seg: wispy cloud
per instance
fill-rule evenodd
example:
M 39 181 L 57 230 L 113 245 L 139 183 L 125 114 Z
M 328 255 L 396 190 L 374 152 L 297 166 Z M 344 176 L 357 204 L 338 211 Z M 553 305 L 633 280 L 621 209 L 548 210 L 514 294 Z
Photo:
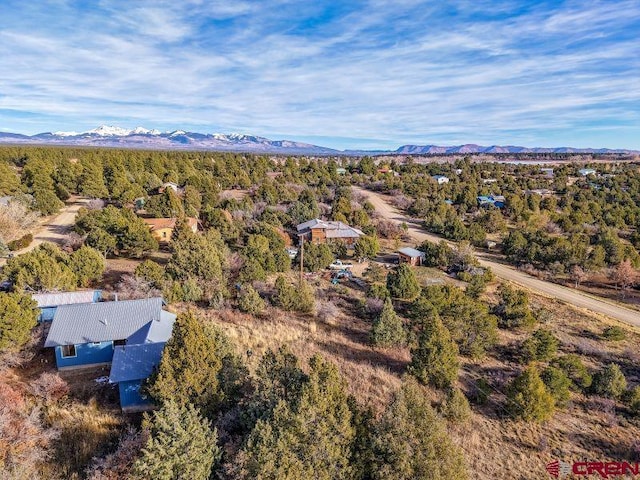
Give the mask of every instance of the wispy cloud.
M 196 0 L 181 2 L 139 1 L 130 6 L 115 0 L 103 0 L 90 7 L 78 7 L 81 2 L 27 2 L 8 0 L 0 4 L 0 124 L 15 131 L 34 132 L 56 129 L 87 129 L 104 122 L 162 128 L 190 128 L 206 131 L 244 131 L 262 135 L 323 140 L 328 146 L 357 147 L 359 138 L 370 147 L 390 147 L 402 143 L 450 143 L 467 142 L 626 147 L 640 148 L 640 45 L 636 37 L 640 21 L 640 0 L 543 2 L 468 0 L 447 2 L 362 0 L 351 2 L 278 0 L 229 2 Z

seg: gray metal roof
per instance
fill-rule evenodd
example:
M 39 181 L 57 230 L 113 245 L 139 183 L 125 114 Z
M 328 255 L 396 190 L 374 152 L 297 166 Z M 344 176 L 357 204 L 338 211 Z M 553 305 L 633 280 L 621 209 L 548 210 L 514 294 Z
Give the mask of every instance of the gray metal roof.
M 398 252 L 411 258 L 414 258 L 423 257 L 425 254 L 421 251 L 413 248 L 407 247 L 398 250 Z
M 61 292 L 33 294 L 32 297 L 38 304 L 38 308 L 42 308 L 65 305 L 87 303 L 93 303 L 98 295 L 100 294 L 100 290 L 89 290 L 85 291 Z
M 114 349 L 114 354 L 109 379 L 110 383 L 116 383 L 120 382 L 147 379 L 153 373 L 154 369 L 160 362 L 165 344 L 165 342 L 139 345 L 133 345 L 119 346 Z
M 126 339 L 152 320 L 161 320 L 163 300 L 159 297 L 146 299 L 70 305 L 64 305 L 57 308 L 46 342 L 44 347 L 49 347 Z
M 327 238 L 357 238 L 365 234 L 360 230 L 338 221 L 326 221 L 318 219 L 312 219 L 312 220 L 299 224 L 296 228 L 299 234 L 306 234 L 311 229 L 316 228 L 320 228 L 325 230 Z
M 168 341 L 172 333 L 173 326 L 177 315 L 162 310 L 161 313 L 161 317 L 160 321 L 156 320 L 151 321 L 146 324 L 127 338 L 127 345 L 143 344 L 148 343 L 162 343 Z

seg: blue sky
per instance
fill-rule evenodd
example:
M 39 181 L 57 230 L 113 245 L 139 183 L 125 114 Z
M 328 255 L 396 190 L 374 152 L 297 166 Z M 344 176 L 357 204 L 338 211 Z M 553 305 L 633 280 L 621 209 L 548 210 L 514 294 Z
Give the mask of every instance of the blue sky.
M 245 1 L 198 0 L 148 1 L 1 0 L 0 15 L 0 130 L 32 134 L 55 130 L 87 130 L 102 124 L 165 130 L 182 129 L 204 132 L 237 132 L 304 141 L 337 148 L 395 148 L 402 144 L 457 144 L 464 143 L 623 148 L 640 148 L 640 0 L 566 1 L 455 0 L 444 2 L 408 0 L 293 1 L 283 0 Z

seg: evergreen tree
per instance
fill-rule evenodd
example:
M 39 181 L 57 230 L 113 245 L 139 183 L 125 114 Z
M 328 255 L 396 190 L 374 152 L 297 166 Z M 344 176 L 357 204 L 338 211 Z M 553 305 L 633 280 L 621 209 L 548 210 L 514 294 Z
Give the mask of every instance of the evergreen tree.
M 445 399 L 441 407 L 441 415 L 452 423 L 462 424 L 467 422 L 471 416 L 471 409 L 468 400 L 462 391 L 458 388 L 449 388 Z
M 36 302 L 28 295 L 24 295 L 19 293 L 0 293 L 0 352 L 7 351 L 18 351 L 29 339 L 32 328 L 36 326 L 39 313 Z
M 570 398 L 570 391 L 571 381 L 563 370 L 553 366 L 549 366 L 542 371 L 541 378 L 548 390 L 554 398 L 557 406 L 562 407 L 566 406 L 567 403 Z
M 538 329 L 527 339 L 522 343 L 522 353 L 525 363 L 528 363 L 532 361 L 549 361 L 557 352 L 559 344 L 559 340 L 548 330 L 544 329 Z
M 515 289 L 508 285 L 504 285 L 499 289 L 500 302 L 495 308 L 495 313 L 500 319 L 500 327 L 507 328 L 530 327 L 534 325 L 535 319 L 529 307 L 529 295 L 523 290 Z
M 81 160 L 82 172 L 79 181 L 79 190 L 82 195 L 93 198 L 106 198 L 109 196 L 109 192 L 105 184 L 102 162 L 96 157 L 88 158 Z
M 174 252 L 167 266 L 167 272 L 174 278 L 178 280 L 185 280 L 189 278 L 204 280 L 220 280 L 222 277 L 222 265 L 221 252 L 213 241 L 202 235 L 189 235 L 172 244 Z
M 165 269 L 159 264 L 151 260 L 145 260 L 136 267 L 134 271 L 134 275 L 149 283 L 152 288 L 161 288 L 165 277 Z
M 552 395 L 547 389 L 540 376 L 538 371 L 534 365 L 530 365 L 517 377 L 512 381 L 507 390 L 507 409 L 510 414 L 525 421 L 531 421 L 540 422 L 549 419 L 553 414 L 555 406 L 555 401 Z
M 391 301 L 388 297 L 385 302 L 381 313 L 374 321 L 371 333 L 371 339 L 374 345 L 384 348 L 400 347 L 406 345 L 406 333 L 402 321 L 395 311 Z
M 356 243 L 354 247 L 354 251 L 355 257 L 361 260 L 375 258 L 380 250 L 380 246 L 378 240 L 375 236 L 370 236 L 366 235 L 359 238 Z
M 276 290 L 275 301 L 278 306 L 284 310 L 289 311 L 294 310 L 296 306 L 296 292 L 293 286 L 284 276 L 280 275 L 276 280 L 275 285 Z
M 62 252 L 58 247 L 52 244 L 43 243 L 35 249 L 8 260 L 3 270 L 4 276 L 9 279 L 17 290 L 28 290 L 37 292 L 73 290 L 77 287 L 78 281 L 75 274 L 68 266 L 69 258 L 67 254 Z
M 229 347 L 226 339 L 219 330 L 203 324 L 202 319 L 190 312 L 179 315 L 175 322 L 172 335 L 166 345 L 158 369 L 148 381 L 148 390 L 152 397 L 162 404 L 172 399 L 180 405 L 192 404 L 197 407 L 206 415 L 210 415 L 219 408 L 225 396 L 219 378 L 225 357 L 230 356 Z
M 172 188 L 166 188 L 162 194 L 153 196 L 149 199 L 145 206 L 145 208 L 149 214 L 155 217 L 166 218 L 180 217 L 184 215 L 184 210 L 182 201 L 174 191 Z
M 310 359 L 310 368 L 309 379 L 302 387 L 299 401 L 291 404 L 279 399 L 269 419 L 259 419 L 249 437 L 244 452 L 246 459 L 246 479 L 267 479 L 294 480 L 305 478 L 312 478 L 320 480 L 336 480 L 353 478 L 350 460 L 356 431 L 351 423 L 352 417 L 348 403 L 345 382 L 341 377 L 336 366 L 325 361 L 320 356 L 315 356 Z
M 438 315 L 424 319 L 417 340 L 417 345 L 411 349 L 411 362 L 409 366 L 409 372 L 424 383 L 428 383 L 440 388 L 450 386 L 457 376 L 459 367 L 458 349 L 449 332 L 443 324 Z
M 243 287 L 238 297 L 238 306 L 241 311 L 255 315 L 257 315 L 263 312 L 265 307 L 265 303 L 258 293 L 251 285 Z
M 375 456 L 373 478 L 377 480 L 465 480 L 469 478 L 462 453 L 453 443 L 447 433 L 445 425 L 432 408 L 426 394 L 417 382 L 406 376 L 402 388 L 396 394 L 391 404 L 386 410 L 375 429 L 373 440 L 373 447 Z
M 105 261 L 103 256 L 96 250 L 87 246 L 83 246 L 69 256 L 69 266 L 76 276 L 79 287 L 88 287 L 91 283 L 101 279 L 105 269 Z
M 578 389 L 586 389 L 590 387 L 592 383 L 592 377 L 589 373 L 586 367 L 579 356 L 575 354 L 567 354 L 553 360 L 552 365 L 562 370 L 572 382 L 571 387 Z
M 626 378 L 618 365 L 614 363 L 610 363 L 594 374 L 591 389 L 594 394 L 605 397 L 617 399 L 621 397 L 627 386 Z
M 169 399 L 160 410 L 156 411 L 150 416 L 145 416 L 142 428 L 148 431 L 148 440 L 133 468 L 133 479 L 171 480 L 180 479 L 206 480 L 210 477 L 213 466 L 220 460 L 222 452 L 217 445 L 217 433 L 208 420 L 201 417 L 196 408 L 191 405 L 182 405 Z
M 387 277 L 387 287 L 392 296 L 391 297 L 409 300 L 415 299 L 420 293 L 420 285 L 412 268 L 406 264 L 402 264 L 394 271 L 389 273 Z

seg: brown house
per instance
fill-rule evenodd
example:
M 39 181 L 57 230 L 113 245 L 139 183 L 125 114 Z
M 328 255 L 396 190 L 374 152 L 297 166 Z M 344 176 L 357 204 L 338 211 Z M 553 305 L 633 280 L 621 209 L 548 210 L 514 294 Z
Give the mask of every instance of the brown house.
M 307 241 L 318 244 L 336 241 L 343 241 L 348 244 L 352 244 L 356 242 L 360 236 L 365 235 L 362 231 L 341 222 L 331 221 L 325 221 L 318 219 L 314 219 L 297 226 L 297 234 L 300 239 L 304 238 Z
M 419 250 L 410 247 L 406 247 L 401 249 L 398 251 L 399 263 L 407 263 L 413 266 L 420 266 L 423 264 L 425 257 L 425 253 Z
M 144 221 L 150 228 L 152 236 L 159 242 L 170 242 L 174 228 L 175 229 L 177 218 L 145 218 Z M 187 222 L 190 229 L 195 233 L 198 231 L 198 223 L 197 218 L 187 217 Z

